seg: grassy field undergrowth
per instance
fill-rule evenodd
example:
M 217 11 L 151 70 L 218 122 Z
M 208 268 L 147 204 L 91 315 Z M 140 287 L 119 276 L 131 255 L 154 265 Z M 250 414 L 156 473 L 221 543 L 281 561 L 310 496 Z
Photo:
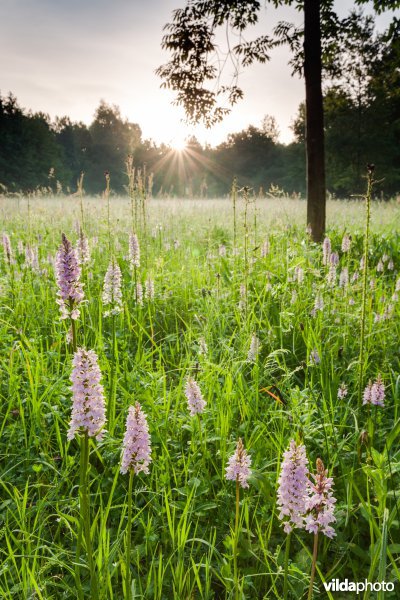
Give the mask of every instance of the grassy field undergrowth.
M 333 579 L 390 583 L 387 591 L 366 591 L 356 597 L 396 599 L 400 595 L 399 383 L 400 220 L 396 203 L 372 203 L 370 241 L 365 253 L 365 211 L 363 201 L 328 203 L 328 232 L 324 244 L 313 244 L 305 227 L 305 202 L 285 199 L 199 201 L 107 199 L 0 199 L 4 246 L 0 258 L 0 537 L 0 598 L 15 600 L 89 598 L 95 600 L 145 599 L 164 600 L 252 599 L 349 598 L 349 593 L 326 591 L 324 585 Z M 309 531 L 303 522 L 286 534 L 277 495 L 283 458 L 292 440 L 306 452 L 309 473 L 316 473 L 318 458 L 333 481 L 334 510 L 333 535 Z M 147 418 L 151 458 L 147 468 L 134 470 L 141 458 L 134 452 L 128 473 L 121 473 L 121 453 L 129 407 L 139 403 Z M 103 398 L 106 418 L 102 432 L 80 427 L 68 442 L 72 407 L 79 393 Z M 243 480 L 226 478 L 228 462 L 241 438 L 248 460 L 236 465 L 249 469 Z M 102 378 L 84 377 L 82 353 L 93 351 Z M 71 390 L 74 352 L 81 357 Z M 315 579 L 309 591 L 316 536 Z M 66 293 L 66 285 L 79 291 L 74 299 Z

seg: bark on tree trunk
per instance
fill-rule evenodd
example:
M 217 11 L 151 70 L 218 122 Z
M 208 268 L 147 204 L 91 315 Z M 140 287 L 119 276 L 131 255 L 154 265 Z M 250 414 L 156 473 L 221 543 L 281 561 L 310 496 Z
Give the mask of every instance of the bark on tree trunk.
M 323 105 L 322 88 L 321 30 L 320 19 L 320 0 L 304 0 L 304 71 L 306 91 L 306 142 L 307 164 L 307 222 L 311 226 L 313 241 L 322 241 L 325 229 L 326 207 L 325 172 L 324 137 Z

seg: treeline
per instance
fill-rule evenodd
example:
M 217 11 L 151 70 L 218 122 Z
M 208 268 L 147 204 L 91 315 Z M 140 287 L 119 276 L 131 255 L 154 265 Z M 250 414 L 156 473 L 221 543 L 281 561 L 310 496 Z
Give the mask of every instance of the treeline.
M 105 172 L 110 173 L 111 189 L 118 194 L 124 193 L 128 180 L 125 163 L 128 156 L 132 155 L 134 165 L 149 186 L 150 178 L 153 195 L 219 196 L 228 193 L 235 175 L 241 185 L 268 189 L 272 183 L 290 191 L 302 190 L 304 186 L 304 152 L 301 143 L 287 146 L 278 143 L 275 119 L 265 118 L 261 129 L 251 126 L 243 132 L 229 135 L 227 141 L 216 148 L 202 147 L 195 138 L 189 139 L 184 152 L 178 152 L 164 144 L 158 145 L 149 140 L 143 140 L 139 125 L 123 119 L 118 108 L 101 101 L 91 124 L 74 123 L 68 117 L 58 118 L 52 123 L 47 114 L 27 112 L 19 106 L 16 98 L 11 94 L 4 98 L 0 97 L 0 184 L 10 192 L 43 190 L 70 193 L 75 191 L 80 174 L 84 172 L 84 189 L 87 194 L 100 194 L 105 188 Z
M 304 106 L 300 106 L 293 124 L 294 142 L 288 145 L 279 144 L 279 134 L 274 117 L 266 116 L 258 127 L 251 125 L 245 130 L 229 135 L 226 141 L 215 148 L 201 146 L 194 137 L 188 141 L 187 149 L 180 154 L 164 144 L 157 145 L 150 140 L 143 140 L 140 126 L 123 118 L 118 108 L 101 101 L 89 126 L 71 121 L 68 117 L 57 118 L 53 123 L 47 114 L 23 110 L 13 94 L 0 98 L 0 190 L 11 192 L 34 192 L 39 189 L 60 193 L 75 193 L 80 173 L 84 172 L 84 189 L 86 194 L 100 194 L 105 188 L 105 172 L 110 172 L 112 192 L 123 194 L 128 183 L 125 163 L 129 154 L 153 195 L 216 197 L 228 194 L 235 176 L 240 186 L 249 186 L 257 193 L 273 189 L 275 194 L 282 190 L 289 194 L 305 194 Z M 353 15 L 354 36 L 347 42 L 347 60 L 342 61 L 336 77 L 331 73 L 325 89 L 325 114 L 327 182 L 329 192 L 339 197 L 345 197 L 362 192 L 365 187 L 364 173 L 366 162 L 376 163 L 382 193 L 388 197 L 400 192 L 400 21 L 395 18 L 386 32 L 376 36 L 372 18 Z

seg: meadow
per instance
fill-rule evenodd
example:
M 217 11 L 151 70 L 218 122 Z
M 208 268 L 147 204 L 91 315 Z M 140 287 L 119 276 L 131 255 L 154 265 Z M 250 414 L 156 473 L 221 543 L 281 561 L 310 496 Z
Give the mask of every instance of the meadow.
M 99 599 L 209 600 L 330 598 L 396 599 L 400 594 L 400 447 L 400 368 L 399 359 L 400 229 L 399 206 L 394 202 L 372 201 L 369 238 L 365 246 L 365 200 L 329 201 L 327 237 L 322 244 L 313 243 L 306 229 L 306 202 L 287 198 L 254 198 L 238 193 L 234 200 L 187 200 L 103 197 L 0 198 L 3 244 L 0 253 L 0 598 L 15 600 Z M 292 440 L 307 453 L 309 476 L 316 472 L 333 479 L 334 532 L 326 536 L 322 523 L 317 535 L 302 525 L 286 533 L 278 498 L 284 454 Z M 106 419 L 98 440 L 82 426 L 67 439 L 75 391 L 70 389 L 74 354 L 80 349 L 94 351 L 102 377 L 95 390 L 105 399 Z M 121 455 L 129 406 L 139 403 L 147 418 L 152 459 L 134 471 L 136 452 L 126 473 L 121 473 Z M 82 299 L 66 303 L 67 318 L 62 319 L 56 257 L 69 242 L 69 259 L 80 262 L 74 273 L 82 284 Z M 325 590 L 324 582 L 347 579 L 353 582 L 387 582 L 389 587 L 355 593 Z M 245 478 L 226 478 L 229 458 L 238 452 L 239 437 L 247 454 Z M 111 263 L 114 273 L 105 288 L 104 279 Z M 131 239 L 136 233 L 140 254 Z

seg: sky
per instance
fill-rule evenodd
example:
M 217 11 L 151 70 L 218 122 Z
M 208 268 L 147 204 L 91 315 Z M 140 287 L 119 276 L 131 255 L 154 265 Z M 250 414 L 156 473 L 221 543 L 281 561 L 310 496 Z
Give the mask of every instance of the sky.
M 0 93 L 5 97 L 11 90 L 23 108 L 48 113 L 51 117 L 68 115 L 72 120 L 90 124 L 101 99 L 120 108 L 123 117 L 141 126 L 143 138 L 178 146 L 186 136 L 194 134 L 200 142 L 215 145 L 225 140 L 228 133 L 240 131 L 251 125 L 260 126 L 263 117 L 268 114 L 274 116 L 278 122 L 281 143 L 289 143 L 292 138 L 290 125 L 304 96 L 304 82 L 296 76 L 292 78 L 288 64 L 289 52 L 285 47 L 274 50 L 267 64 L 248 67 L 241 73 L 239 83 L 244 92 L 244 99 L 234 106 L 230 114 L 223 122 L 208 130 L 201 126 L 189 127 L 182 123 L 183 111 L 172 104 L 174 93 L 160 88 L 161 81 L 155 73 L 157 67 L 168 61 L 168 54 L 161 49 L 163 26 L 172 19 L 172 11 L 185 5 L 185 0 L 0 0 L 0 53 L 2 64 L 0 80 Z M 277 21 L 284 20 L 301 25 L 301 14 L 289 7 L 274 9 L 261 1 L 260 21 L 247 35 L 248 39 L 269 31 Z M 344 16 L 355 3 L 350 0 L 336 0 L 338 13 Z M 378 27 L 383 28 L 390 19 L 390 14 L 378 18 Z

